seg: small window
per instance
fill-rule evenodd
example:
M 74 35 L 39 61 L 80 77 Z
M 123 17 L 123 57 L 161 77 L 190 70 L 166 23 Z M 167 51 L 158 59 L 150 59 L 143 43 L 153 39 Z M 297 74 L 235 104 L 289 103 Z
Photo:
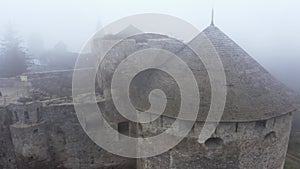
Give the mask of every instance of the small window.
M 122 122 L 118 124 L 118 132 L 125 135 L 129 135 L 129 122 Z
M 265 120 L 261 120 L 263 121 L 257 121 L 255 126 L 257 127 L 255 128 L 266 128 L 267 121 Z
M 24 114 L 25 119 L 28 120 L 29 119 L 29 115 L 28 111 L 25 111 Z
M 14 111 L 14 115 L 17 123 L 19 120 L 18 115 L 16 111 Z
M 222 147 L 224 143 L 222 139 L 220 138 L 211 138 L 207 140 L 206 139 L 205 146 L 207 146 L 209 148 L 221 148 Z
M 272 143 L 276 142 L 277 138 L 276 140 L 276 133 L 273 131 L 265 135 L 264 140 L 264 141 Z
M 37 121 L 39 122 L 41 118 L 40 109 L 38 107 L 36 111 L 37 113 Z
M 237 123 L 235 123 L 235 132 L 238 132 L 239 124 Z
M 91 156 L 91 160 L 90 163 L 93 164 L 95 163 L 94 156 Z

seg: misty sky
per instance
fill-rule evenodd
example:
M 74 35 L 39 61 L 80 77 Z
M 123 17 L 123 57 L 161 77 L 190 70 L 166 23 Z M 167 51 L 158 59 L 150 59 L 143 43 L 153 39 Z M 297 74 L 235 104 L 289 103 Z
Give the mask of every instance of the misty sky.
M 30 0 L 0 0 L 0 33 L 4 32 L 6 26 L 10 23 L 22 38 L 24 42 L 33 37 L 42 37 L 46 48 L 52 48 L 57 42 L 62 41 L 68 45 L 68 49 L 72 51 L 78 52 L 82 46 L 96 30 L 98 21 L 104 26 L 123 17 L 135 14 L 144 13 L 160 13 L 172 15 L 185 20 L 192 24 L 200 30 L 202 30 L 210 24 L 211 10 L 213 5 L 215 9 L 215 24 L 248 52 L 253 57 L 282 81 L 288 81 L 291 87 L 300 89 L 300 78 L 297 77 L 300 72 L 300 0 L 189 0 L 107 0 Z

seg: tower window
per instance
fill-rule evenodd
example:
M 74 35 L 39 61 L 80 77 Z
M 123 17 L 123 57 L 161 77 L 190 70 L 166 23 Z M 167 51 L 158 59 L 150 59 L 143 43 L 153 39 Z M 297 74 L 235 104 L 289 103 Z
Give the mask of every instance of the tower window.
M 258 128 L 265 128 L 267 123 L 267 121 L 265 120 L 261 120 L 263 121 L 257 121 L 255 126 Z
M 40 109 L 38 107 L 36 113 L 37 111 L 37 121 L 39 122 L 41 118 Z
M 125 135 L 129 135 L 129 122 L 122 122 L 118 124 L 118 132 Z
M 273 131 L 265 135 L 264 140 L 265 141 L 272 143 L 276 142 L 276 133 Z
M 18 115 L 16 111 L 14 111 L 14 115 L 17 122 L 19 121 Z
M 34 134 L 38 133 L 38 129 L 34 129 L 33 132 Z
M 28 120 L 29 119 L 29 115 L 28 111 L 25 111 L 24 114 L 25 119 Z
M 222 139 L 220 138 L 211 138 L 207 140 L 206 139 L 205 146 L 207 146 L 209 148 L 221 148 L 222 147 L 224 143 Z

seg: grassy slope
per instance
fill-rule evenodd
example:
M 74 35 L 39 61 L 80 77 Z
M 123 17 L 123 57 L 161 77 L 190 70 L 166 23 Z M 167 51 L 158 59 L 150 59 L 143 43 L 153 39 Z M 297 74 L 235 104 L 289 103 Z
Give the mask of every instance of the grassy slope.
M 291 134 L 289 146 L 288 153 L 296 157 L 300 160 L 300 132 L 295 132 L 294 134 L 294 132 Z M 300 163 L 296 161 L 295 160 L 288 157 L 287 156 L 285 167 L 285 169 L 300 169 Z
M 292 132 L 290 138 L 289 146 L 288 151 L 288 153 L 300 159 L 300 113 L 298 113 L 294 115 L 294 119 Z M 300 163 L 295 160 L 288 157 L 287 156 L 285 167 L 284 169 L 300 169 Z
M 299 169 L 300 165 L 299 167 L 299 163 L 289 158 L 287 158 L 286 161 L 284 169 Z

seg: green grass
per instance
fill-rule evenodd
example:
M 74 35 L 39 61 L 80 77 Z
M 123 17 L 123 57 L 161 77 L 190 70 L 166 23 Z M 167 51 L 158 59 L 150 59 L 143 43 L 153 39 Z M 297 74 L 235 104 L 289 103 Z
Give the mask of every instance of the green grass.
M 284 169 L 299 169 L 300 165 L 299 167 L 300 164 L 295 161 L 291 159 L 287 158 L 285 164 Z
M 294 155 L 294 156 L 299 158 L 300 160 L 300 133 L 292 133 L 290 139 L 288 151 L 288 153 Z
M 291 135 L 289 144 L 288 153 L 294 156 L 299 158 L 300 160 L 300 132 L 293 132 Z M 300 163 L 294 160 L 287 157 L 286 160 L 284 169 L 300 169 Z

